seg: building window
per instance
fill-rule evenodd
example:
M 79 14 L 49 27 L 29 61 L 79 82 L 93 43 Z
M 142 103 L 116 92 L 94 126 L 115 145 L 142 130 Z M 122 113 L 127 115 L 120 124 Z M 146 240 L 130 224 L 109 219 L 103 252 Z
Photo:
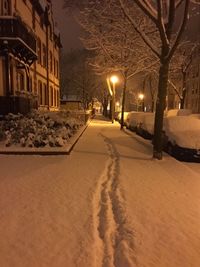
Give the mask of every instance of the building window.
M 33 83 L 32 76 L 30 76 L 28 80 L 29 85 L 28 86 L 28 91 L 31 92 L 33 91 Z
M 40 105 L 43 105 L 43 96 L 42 83 L 41 81 L 38 81 L 38 88 L 39 102 Z
M 52 74 L 53 70 L 53 55 L 51 51 L 50 52 L 50 71 Z
M 54 106 L 57 107 L 57 97 L 56 90 L 54 90 Z
M 59 106 L 60 100 L 59 90 L 57 90 L 57 108 Z
M 41 41 L 38 37 L 37 45 L 37 49 L 38 59 L 38 63 L 41 64 L 42 63 L 41 60 L 42 62 L 41 49 Z
M 54 77 L 56 74 L 56 61 L 54 57 Z
M 5 16 L 3 15 L 9 15 L 10 13 L 10 1 L 8 0 L 3 0 L 2 3 L 2 10 L 1 15 Z
M 54 95 L 53 88 L 54 87 L 50 86 L 50 105 L 53 106 L 54 106 Z
M 57 79 L 59 75 L 59 65 L 57 59 L 56 61 L 56 75 Z
M 22 72 L 18 72 L 17 75 L 17 90 L 20 91 L 24 91 L 25 90 L 25 86 L 24 82 L 25 84 L 24 74 Z
M 47 55 L 46 46 L 43 44 L 42 48 L 43 46 L 43 67 L 45 67 L 46 69 L 47 65 Z
M 48 105 L 48 97 L 47 86 L 44 82 L 43 86 L 44 90 L 44 105 Z

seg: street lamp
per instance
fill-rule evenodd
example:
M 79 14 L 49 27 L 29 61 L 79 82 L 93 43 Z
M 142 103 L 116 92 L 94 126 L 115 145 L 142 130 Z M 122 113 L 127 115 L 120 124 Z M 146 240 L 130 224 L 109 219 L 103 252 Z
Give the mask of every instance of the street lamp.
M 138 98 L 142 101 L 144 98 L 144 94 L 140 93 L 138 96 Z
M 139 93 L 138 98 L 140 102 L 139 105 L 140 103 L 142 107 L 142 111 L 144 111 L 144 94 L 143 93 Z
M 110 78 L 110 80 L 113 86 L 112 87 L 113 91 L 112 89 L 113 92 L 112 99 L 112 123 L 114 123 L 115 106 L 115 86 L 119 79 L 118 78 L 116 75 L 112 75 Z

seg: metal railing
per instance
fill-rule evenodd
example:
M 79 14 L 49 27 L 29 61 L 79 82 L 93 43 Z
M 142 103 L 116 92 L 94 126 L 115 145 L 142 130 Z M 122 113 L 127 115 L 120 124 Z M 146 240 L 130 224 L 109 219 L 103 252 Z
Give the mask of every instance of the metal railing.
M 7 18 L 3 17 L 2 19 L 0 16 L 0 40 L 3 36 L 3 38 L 13 38 L 20 39 L 30 48 L 35 52 L 36 52 L 36 39 L 34 35 L 22 21 L 18 18 L 9 17 Z

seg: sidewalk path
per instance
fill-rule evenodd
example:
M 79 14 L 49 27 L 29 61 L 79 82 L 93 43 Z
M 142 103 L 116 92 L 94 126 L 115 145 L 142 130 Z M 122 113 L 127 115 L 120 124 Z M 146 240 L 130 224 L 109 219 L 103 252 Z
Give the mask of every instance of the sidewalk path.
M 95 119 L 91 123 L 78 142 L 69 156 L 0 156 L 0 266 L 8 267 L 134 267 L 200 267 L 200 176 L 183 164 L 168 156 L 162 161 L 152 160 L 151 143 L 133 134 L 128 134 L 120 131 L 117 123 L 113 125 L 107 121 Z

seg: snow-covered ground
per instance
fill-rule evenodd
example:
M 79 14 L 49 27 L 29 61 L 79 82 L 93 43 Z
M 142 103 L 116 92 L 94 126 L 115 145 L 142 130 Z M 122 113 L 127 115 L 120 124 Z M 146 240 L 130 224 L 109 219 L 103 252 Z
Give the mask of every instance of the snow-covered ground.
M 78 142 L 69 156 L 0 156 L 0 266 L 7 267 L 13 266 L 18 267 L 104 267 L 200 267 L 200 176 L 194 164 L 180 163 L 166 154 L 163 161 L 152 160 L 151 143 L 132 133 L 125 133 L 119 130 L 119 124 L 114 124 L 101 120 L 93 120 Z

